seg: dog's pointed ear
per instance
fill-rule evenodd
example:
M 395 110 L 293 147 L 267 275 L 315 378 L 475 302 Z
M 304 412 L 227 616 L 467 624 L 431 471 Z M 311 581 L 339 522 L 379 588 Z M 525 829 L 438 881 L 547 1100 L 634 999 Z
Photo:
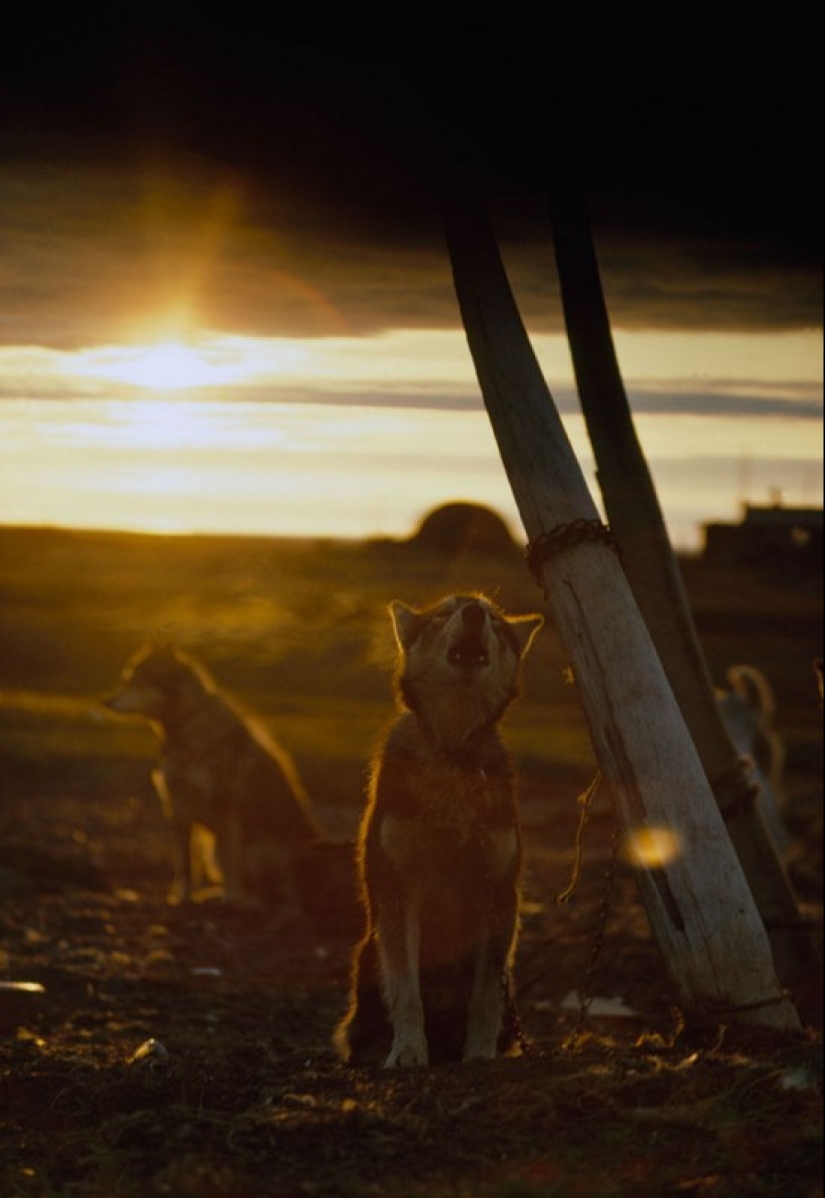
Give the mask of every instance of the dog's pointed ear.
M 393 601 L 389 608 L 397 643 L 400 649 L 404 650 L 408 648 L 416 638 L 420 622 L 419 612 L 412 608 L 398 601 Z
M 528 614 L 530 615 L 512 616 L 506 617 L 507 622 L 518 643 L 520 656 L 524 657 L 528 651 L 535 636 L 544 623 L 544 617 L 540 614 Z
M 776 702 L 772 687 L 762 671 L 750 665 L 734 665 L 727 669 L 727 678 L 732 690 L 742 698 L 749 709 L 765 723 L 773 720 L 776 715 Z

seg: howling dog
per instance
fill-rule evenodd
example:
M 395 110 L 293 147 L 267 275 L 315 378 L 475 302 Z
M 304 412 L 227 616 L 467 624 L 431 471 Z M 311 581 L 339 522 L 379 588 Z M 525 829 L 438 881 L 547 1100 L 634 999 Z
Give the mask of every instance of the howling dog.
M 498 723 L 519 690 L 522 660 L 544 619 L 538 615 L 509 617 L 481 594 L 451 596 L 422 611 L 395 602 L 390 609 L 399 652 L 396 686 L 401 712 L 374 763 L 367 805 L 359 834 L 358 863 L 367 930 L 354 952 L 349 1010 L 334 1034 L 340 1056 L 354 1063 L 382 1061 L 388 1067 L 490 1058 L 517 1048 L 517 1031 L 511 988 L 511 970 L 518 930 L 521 841 L 512 761 L 499 736 Z
M 142 649 L 125 665 L 119 690 L 103 702 L 109 710 L 122 715 L 138 715 L 150 721 L 161 737 L 161 757 L 152 777 L 168 821 L 178 859 L 178 898 L 187 902 L 192 896 L 194 868 L 214 880 L 206 844 L 212 842 L 227 901 L 240 904 L 277 896 L 288 909 L 298 907 L 294 867 L 296 855 L 322 836 L 290 758 L 221 692 L 205 668 L 193 658 L 162 644 Z

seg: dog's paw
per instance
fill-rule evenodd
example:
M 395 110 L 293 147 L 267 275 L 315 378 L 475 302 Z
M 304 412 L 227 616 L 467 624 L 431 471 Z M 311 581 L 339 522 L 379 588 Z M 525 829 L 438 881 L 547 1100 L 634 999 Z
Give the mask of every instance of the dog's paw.
M 413 1040 L 398 1040 L 394 1043 L 385 1063 L 385 1068 L 405 1068 L 419 1066 L 425 1066 L 429 1064 L 429 1055 L 426 1040 L 422 1038 Z
M 228 892 L 224 891 L 221 897 L 221 904 L 224 910 L 230 913 L 245 914 L 252 914 L 261 912 L 265 907 L 258 897 L 243 891 Z
M 490 1028 L 469 1028 L 465 1042 L 462 1057 L 464 1062 L 487 1060 L 492 1060 L 497 1056 L 498 1025 Z
M 463 1062 L 469 1062 L 495 1059 L 497 1053 L 495 1045 L 491 1048 L 487 1045 L 482 1046 L 471 1046 L 465 1047 L 462 1057 Z

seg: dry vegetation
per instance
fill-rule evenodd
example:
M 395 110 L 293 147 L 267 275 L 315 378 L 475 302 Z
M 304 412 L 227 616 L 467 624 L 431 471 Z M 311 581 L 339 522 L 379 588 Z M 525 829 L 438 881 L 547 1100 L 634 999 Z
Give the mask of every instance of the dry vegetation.
M 519 559 L 396 546 L 132 537 L 0 530 L 0 755 L 0 980 L 37 981 L 46 993 L 0 1031 L 0 1193 L 11 1196 L 254 1198 L 265 1195 L 487 1195 L 504 1198 L 700 1195 L 704 1198 L 821 1196 L 821 1017 L 812 1003 L 802 1038 L 750 1034 L 712 1019 L 682 1024 L 626 866 L 609 867 L 613 822 L 607 795 L 598 797 L 587 832 L 582 880 L 566 908 L 554 901 L 570 877 L 578 795 L 594 774 L 587 735 L 553 632 L 543 633 L 529 663 L 525 697 L 507 723 L 519 759 L 528 850 L 527 901 L 517 974 L 520 1011 L 529 1045 L 521 1058 L 474 1066 L 387 1073 L 342 1067 L 330 1052 L 329 1035 L 344 1003 L 349 953 L 358 922 L 349 873 L 339 853 L 311 861 L 305 925 L 284 925 L 275 912 L 236 912 L 210 900 L 180 908 L 166 902 L 171 866 L 158 807 L 148 781 L 154 743 L 146 728 L 97 716 L 95 699 L 112 687 L 123 661 L 145 637 L 160 632 L 205 658 L 220 682 L 263 717 L 294 755 L 331 834 L 346 839 L 356 824 L 370 749 L 390 713 L 391 634 L 385 606 L 392 597 L 421 602 L 458 587 L 486 588 L 511 610 L 531 610 L 541 599 Z M 822 846 L 803 843 L 821 804 L 821 730 L 809 659 L 821 650 L 821 581 L 807 578 L 721 577 L 692 561 L 685 574 L 714 676 L 744 658 L 764 668 L 776 687 L 788 749 L 788 788 L 804 861 L 805 915 L 820 926 Z M 595 1000 L 583 1025 L 572 994 L 591 979 Z M 607 912 L 603 942 L 593 961 L 600 908 Z M 154 1055 L 137 1052 L 150 1039 L 160 1043 Z

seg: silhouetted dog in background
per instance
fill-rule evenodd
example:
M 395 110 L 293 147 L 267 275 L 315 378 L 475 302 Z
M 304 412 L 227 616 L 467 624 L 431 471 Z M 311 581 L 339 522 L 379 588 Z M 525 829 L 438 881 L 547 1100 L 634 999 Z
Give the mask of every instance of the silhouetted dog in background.
M 763 821 L 779 853 L 785 853 L 791 844 L 792 837 L 785 820 L 787 806 L 783 778 L 785 759 L 785 746 L 776 726 L 776 701 L 772 687 L 762 671 L 752 665 L 735 665 L 726 670 L 729 689 L 717 691 L 717 700 L 722 718 L 732 742 L 739 754 L 751 763 L 759 789 L 757 804 Z
M 393 603 L 391 611 L 400 657 L 397 685 L 403 712 L 393 726 L 373 768 L 369 798 L 359 837 L 359 867 L 367 920 L 366 932 L 354 955 L 350 1010 L 335 1033 L 340 1054 L 353 1062 L 381 1060 L 388 1066 L 412 1066 L 443 1061 L 491 1058 L 516 1046 L 516 1029 L 510 977 L 518 930 L 521 841 L 512 762 L 499 736 L 498 723 L 519 689 L 522 659 L 542 621 L 542 616 L 509 617 L 482 595 L 450 596 L 424 611 Z
M 161 738 L 161 757 L 152 777 L 168 819 L 178 857 L 178 890 L 181 900 L 192 898 L 193 868 L 209 877 L 212 872 L 202 833 L 204 828 L 214 841 L 214 854 L 223 882 L 225 898 L 235 903 L 277 897 L 288 907 L 298 906 L 295 870 L 295 856 L 322 835 L 289 757 L 220 691 L 204 667 L 190 657 L 167 646 L 152 646 L 143 649 L 126 664 L 119 690 L 103 703 L 114 713 L 142 716 L 153 723 Z

